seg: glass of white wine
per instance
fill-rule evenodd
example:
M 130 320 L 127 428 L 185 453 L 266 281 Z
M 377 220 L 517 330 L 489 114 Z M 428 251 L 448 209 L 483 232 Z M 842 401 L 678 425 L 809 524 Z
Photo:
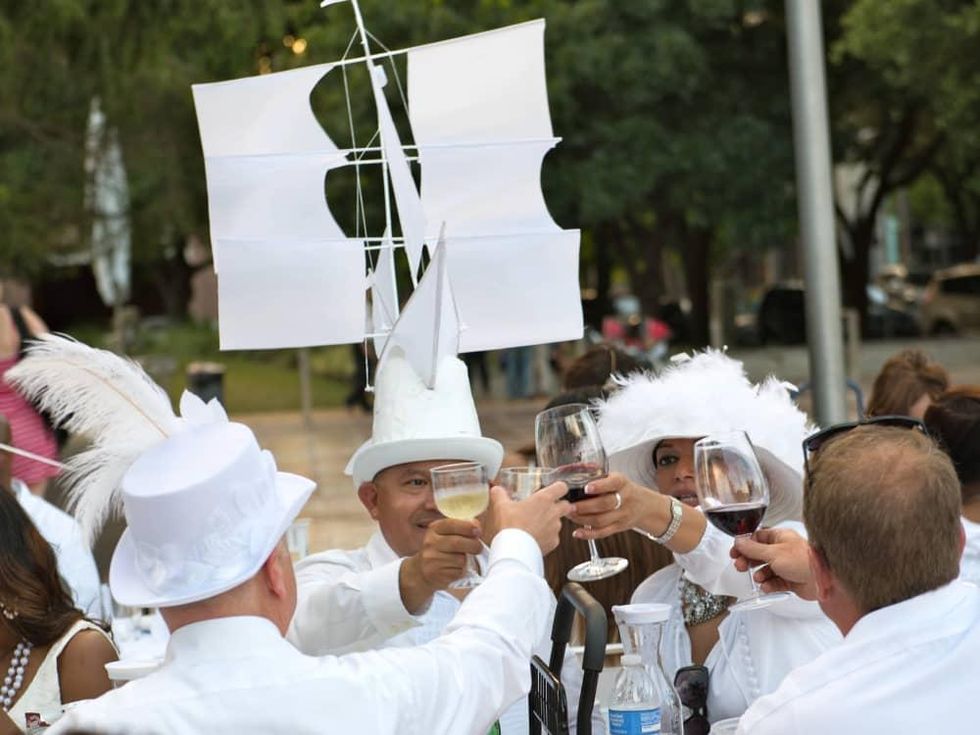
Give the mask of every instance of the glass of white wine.
M 430 470 L 434 500 L 439 511 L 446 517 L 463 520 L 472 520 L 484 512 L 489 504 L 489 485 L 486 468 L 482 464 L 473 462 L 464 462 L 440 466 Z M 455 589 L 465 589 L 475 587 L 483 581 L 483 577 L 479 574 L 472 556 L 467 555 L 466 569 L 463 577 L 448 586 Z
M 526 466 L 502 468 L 498 478 L 499 484 L 507 490 L 514 501 L 526 500 L 533 493 L 551 483 L 554 472 L 551 468 Z

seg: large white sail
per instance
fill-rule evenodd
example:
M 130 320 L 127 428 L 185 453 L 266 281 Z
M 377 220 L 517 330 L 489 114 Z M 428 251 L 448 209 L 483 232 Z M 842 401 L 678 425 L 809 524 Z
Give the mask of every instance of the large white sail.
M 327 64 L 280 73 L 193 87 L 207 175 L 212 248 L 219 289 L 220 340 L 222 349 L 250 349 L 350 343 L 363 339 L 366 312 L 363 242 L 345 237 L 327 207 L 323 186 L 328 170 L 346 164 L 346 155 L 338 150 L 313 116 L 309 98 L 314 87 L 334 66 Z
M 422 168 L 422 202 L 429 228 L 444 222 L 450 275 L 464 328 L 460 348 L 462 352 L 574 339 L 583 335 L 578 272 L 579 232 L 561 230 L 549 213 L 539 184 L 543 157 L 558 141 L 553 135 L 548 104 L 544 60 L 544 21 L 536 21 L 408 50 L 409 114 Z

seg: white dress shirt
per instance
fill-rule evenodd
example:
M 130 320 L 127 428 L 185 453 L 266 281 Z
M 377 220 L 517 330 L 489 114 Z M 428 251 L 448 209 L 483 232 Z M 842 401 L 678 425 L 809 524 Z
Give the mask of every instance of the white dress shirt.
M 957 581 L 939 589 L 875 611 L 862 617 L 839 645 L 789 675 L 776 692 L 757 701 L 741 718 L 737 734 L 748 735 L 821 735 L 828 733 L 859 733 L 863 735 L 894 735 L 898 733 L 974 733 L 980 728 L 976 702 L 980 689 L 980 589 L 973 585 Z
M 961 559 L 959 580 L 965 581 L 980 585 L 980 525 L 963 517 L 962 522 L 965 533 L 965 545 Z
M 98 572 L 94 558 L 77 522 L 74 518 L 34 493 L 21 481 L 15 478 L 10 482 L 15 496 L 42 536 L 55 551 L 59 574 L 70 589 L 74 603 L 86 616 L 97 619 L 103 618 L 99 596 L 100 582 Z
M 180 735 L 187 733 L 340 733 L 436 735 L 440 733 L 485 735 L 500 713 L 530 690 L 528 661 L 533 645 L 550 622 L 551 594 L 542 577 L 541 554 L 533 538 L 520 530 L 501 530 L 493 542 L 486 581 L 469 595 L 441 638 L 422 646 L 316 658 L 304 655 L 283 639 L 270 620 L 251 617 L 218 618 L 182 627 L 173 632 L 164 665 L 156 672 L 73 709 L 49 731 L 53 735 L 77 729 L 105 733 L 162 733 Z
M 740 716 L 756 698 L 775 690 L 786 675 L 798 666 L 812 660 L 842 640 L 839 631 L 823 614 L 818 605 L 793 597 L 760 610 L 729 613 L 718 627 L 719 639 L 703 662 L 710 674 L 707 707 L 710 721 Z M 635 603 L 664 603 L 671 606 L 671 614 L 664 628 L 661 652 L 666 673 L 671 680 L 678 669 L 692 664 L 691 641 L 684 623 L 680 592 L 681 574 L 715 594 L 743 597 L 752 590 L 746 574 L 737 572 L 729 555 L 733 539 L 709 524 L 700 544 L 690 553 L 674 555 L 678 562 L 656 572 L 637 588 L 632 598 Z M 786 524 L 798 531 L 800 524 Z
M 422 614 L 413 616 L 405 609 L 400 596 L 398 576 L 402 560 L 390 547 L 379 530 L 374 533 L 366 546 L 355 550 L 332 550 L 312 555 L 296 564 L 298 606 L 286 637 L 303 652 L 314 655 L 422 645 L 440 636 L 460 609 L 460 601 L 446 591 L 436 591 L 428 608 Z M 565 685 L 570 713 L 576 712 L 583 673 L 574 655 L 567 652 L 561 676 Z M 500 717 L 502 735 L 525 735 L 528 731 L 527 702 L 519 701 Z M 533 652 L 547 662 L 550 657 L 550 625 L 537 641 Z M 486 568 L 488 557 L 485 553 L 476 559 L 481 570 Z M 552 596 L 550 616 L 553 617 L 555 602 Z M 570 730 L 575 733 L 574 713 Z

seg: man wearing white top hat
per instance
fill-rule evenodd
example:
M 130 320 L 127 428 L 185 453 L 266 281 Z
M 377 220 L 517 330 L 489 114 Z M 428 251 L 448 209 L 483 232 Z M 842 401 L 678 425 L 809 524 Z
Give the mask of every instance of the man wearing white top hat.
M 520 504 L 496 491 L 490 512 L 498 532 L 492 541 L 486 582 L 469 597 L 442 638 L 417 648 L 317 658 L 303 655 L 282 638 L 295 608 L 296 586 L 283 535 L 312 492 L 311 480 L 277 471 L 273 456 L 260 448 L 248 427 L 228 421 L 220 407 L 184 394 L 178 419 L 164 393 L 136 368 L 116 356 L 48 335 L 8 377 L 60 419 L 70 410 L 69 429 L 89 431 L 94 445 L 68 472 L 74 475 L 78 517 L 85 523 L 100 520 L 114 502 L 117 485 L 128 525 L 114 553 L 110 573 L 111 592 L 121 604 L 159 608 L 172 633 L 163 665 L 154 673 L 71 710 L 50 732 L 167 733 L 218 732 L 237 733 L 304 732 L 429 733 L 486 732 L 503 709 L 529 688 L 528 656 L 550 619 L 551 595 L 542 577 L 541 553 L 557 544 L 560 519 L 570 507 L 559 499 L 565 488 L 559 484 Z

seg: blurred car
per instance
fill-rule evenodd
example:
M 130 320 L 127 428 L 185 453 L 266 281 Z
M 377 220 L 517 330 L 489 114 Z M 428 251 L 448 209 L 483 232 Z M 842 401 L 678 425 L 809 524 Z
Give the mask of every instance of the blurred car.
M 921 306 L 923 327 L 928 334 L 947 334 L 958 333 L 965 330 L 980 328 L 980 264 L 968 263 L 935 272 L 924 292 Z
M 760 303 L 756 319 L 758 337 L 760 344 L 798 344 L 806 342 L 806 327 L 804 290 L 802 284 L 792 282 L 771 287 L 765 293 Z M 883 289 L 870 283 L 867 287 L 868 303 L 867 321 L 864 338 L 875 339 L 919 336 L 921 332 L 920 322 L 914 308 L 895 306 Z

